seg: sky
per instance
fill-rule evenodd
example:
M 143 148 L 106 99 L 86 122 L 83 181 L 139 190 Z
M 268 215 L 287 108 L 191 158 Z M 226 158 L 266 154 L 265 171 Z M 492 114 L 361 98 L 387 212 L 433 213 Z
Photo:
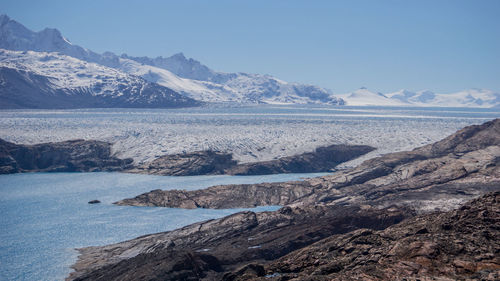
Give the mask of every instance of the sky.
M 48 27 L 57 28 L 73 43 L 100 53 L 109 51 L 137 56 L 167 56 L 181 52 L 218 71 L 270 74 L 286 81 L 318 85 L 332 90 L 336 93 L 344 93 L 363 87 L 386 93 L 401 89 L 418 90 L 427 89 L 441 93 L 452 92 L 470 88 L 484 88 L 500 92 L 500 1 L 494 0 L 415 0 L 277 1 L 268 0 L 234 1 L 200 0 L 164 1 L 142 0 L 99 1 L 49 0 L 1 0 L 0 11 L 35 31 Z

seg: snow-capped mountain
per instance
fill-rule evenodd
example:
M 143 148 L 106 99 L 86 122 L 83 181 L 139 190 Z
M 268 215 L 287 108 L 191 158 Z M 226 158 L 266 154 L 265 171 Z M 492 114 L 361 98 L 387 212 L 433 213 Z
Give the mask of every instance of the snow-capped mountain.
M 0 49 L 0 108 L 71 108 L 94 107 L 138 107 L 161 108 L 170 107 L 193 106 L 199 103 L 187 97 L 183 96 L 168 88 L 149 82 L 142 78 L 125 73 L 118 70 L 57 53 L 26 51 L 14 51 Z
M 353 106 L 402 106 L 407 104 L 396 99 L 392 99 L 381 93 L 377 92 L 373 92 L 364 87 L 363 87 L 349 93 L 336 95 L 346 101 L 346 105 Z
M 342 100 L 337 98 L 329 91 L 316 86 L 293 83 L 289 83 L 267 75 L 239 73 L 225 73 L 213 71 L 196 60 L 185 58 L 183 54 L 177 54 L 167 58 L 130 57 L 126 55 L 118 56 L 110 52 L 99 54 L 73 44 L 56 29 L 45 29 L 39 32 L 34 32 L 3 14 L 0 18 L 0 48 L 12 50 L 29 50 L 51 52 L 58 52 L 72 57 L 118 69 L 127 73 L 140 76 L 147 80 L 170 88 L 189 97 L 203 101 L 212 102 L 265 103 L 287 103 L 343 104 Z
M 428 90 L 413 92 L 406 90 L 402 90 L 392 93 L 386 95 L 392 99 L 400 101 L 408 105 L 417 106 L 455 107 L 481 107 L 485 108 L 498 107 L 500 106 L 500 93 L 497 93 L 490 90 L 482 89 L 468 89 L 460 92 L 444 94 L 438 94 Z
M 168 57 L 135 57 L 124 54 L 119 56 L 110 52 L 99 54 L 85 48 L 73 44 L 56 29 L 47 28 L 38 32 L 32 31 L 5 15 L 0 15 L 0 48 L 10 50 L 48 52 L 57 52 L 87 62 L 114 69 L 123 75 L 139 76 L 157 86 L 161 85 L 183 95 L 197 100 L 209 102 L 261 103 L 274 104 L 318 104 L 368 106 L 420 106 L 461 107 L 500 107 L 500 94 L 489 90 L 474 89 L 448 94 L 438 94 L 427 90 L 415 92 L 406 90 L 385 94 L 370 91 L 364 87 L 346 94 L 334 94 L 329 90 L 314 86 L 287 82 L 268 75 L 240 73 L 227 73 L 215 71 L 196 60 L 186 57 L 181 53 Z M 59 72 L 63 71 L 65 65 L 61 64 L 53 67 L 62 67 Z

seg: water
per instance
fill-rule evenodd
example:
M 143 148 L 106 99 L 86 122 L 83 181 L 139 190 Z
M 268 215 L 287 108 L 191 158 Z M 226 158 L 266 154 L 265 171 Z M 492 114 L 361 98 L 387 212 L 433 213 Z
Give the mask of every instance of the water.
M 167 208 L 118 206 L 111 204 L 118 200 L 135 196 L 153 189 L 182 189 L 193 190 L 219 184 L 251 183 L 296 180 L 306 176 L 311 177 L 325 174 L 297 174 L 258 176 L 212 176 L 168 177 L 114 173 L 32 173 L 28 174 L 0 175 L 0 280 L 63 280 L 72 270 L 68 267 L 76 261 L 77 253 L 74 249 L 81 247 L 114 243 L 147 234 L 171 230 L 196 222 L 225 216 L 245 209 L 232 209 L 220 210 L 198 209 L 190 210 Z M 279 206 L 269 206 L 250 209 L 254 211 L 276 210 Z M 91 205 L 86 202 L 97 198 L 103 203 Z

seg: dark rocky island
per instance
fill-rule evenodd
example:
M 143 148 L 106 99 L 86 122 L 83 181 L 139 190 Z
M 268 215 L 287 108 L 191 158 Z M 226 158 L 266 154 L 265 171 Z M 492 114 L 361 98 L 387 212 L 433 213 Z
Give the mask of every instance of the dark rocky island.
M 22 145 L 9 142 L 0 139 L 0 174 L 16 173 L 23 172 L 80 172 L 103 171 L 120 171 L 131 167 L 133 159 L 120 159 L 112 155 L 110 143 L 98 141 L 75 140 L 52 143 L 45 143 L 33 145 Z
M 274 160 L 251 163 L 247 163 L 239 164 L 233 159 L 232 154 L 212 151 L 202 151 L 189 153 L 168 155 L 160 157 L 148 163 L 139 166 L 126 172 L 174 176 L 206 175 L 213 174 L 246 175 L 261 175 L 285 173 L 302 173 L 325 172 L 332 171 L 339 164 L 353 159 L 374 150 L 375 148 L 363 145 L 331 145 L 324 147 L 319 147 L 313 151 L 293 156 L 285 157 Z
M 424 278 L 430 280 L 482 279 L 497 281 L 500 273 L 499 247 L 500 215 L 500 118 L 478 126 L 469 126 L 438 142 L 407 152 L 392 153 L 366 161 L 356 168 L 331 175 L 297 182 L 266 184 L 218 186 L 199 191 L 156 191 L 118 202 L 120 204 L 146 206 L 225 208 L 240 206 L 278 204 L 286 205 L 277 211 L 257 213 L 242 212 L 224 218 L 197 223 L 174 231 L 143 236 L 132 240 L 106 246 L 83 248 L 69 280 L 289 280 L 384 280 Z M 465 204 L 478 196 L 482 198 Z

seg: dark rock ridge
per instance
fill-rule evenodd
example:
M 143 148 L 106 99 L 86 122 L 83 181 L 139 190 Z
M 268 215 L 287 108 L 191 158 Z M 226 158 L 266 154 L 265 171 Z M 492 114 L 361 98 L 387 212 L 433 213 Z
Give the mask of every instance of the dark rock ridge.
M 226 274 L 226 280 L 394 280 L 500 280 L 500 192 L 494 192 L 468 203 L 457 210 L 415 217 L 381 231 L 361 229 L 343 235 L 334 235 L 289 254 L 269 264 L 255 264 L 250 267 L 247 266 L 231 274 Z M 272 277 L 274 273 L 275 278 L 264 278 L 265 274 Z
M 407 276 L 412 280 L 418 275 L 437 277 L 443 276 L 443 280 L 484 278 L 493 280 L 498 279 L 498 254 L 500 170 L 500 118 L 478 126 L 470 126 L 439 142 L 407 152 L 393 153 L 366 161 L 356 168 L 331 175 L 297 182 L 249 185 L 220 186 L 197 192 L 157 191 L 128 200 L 123 204 L 187 207 L 199 206 L 214 208 L 246 206 L 246 201 L 252 201 L 252 205 L 279 204 L 288 205 L 277 211 L 259 213 L 243 212 L 219 219 L 198 223 L 173 231 L 143 236 L 132 240 L 106 246 L 83 248 L 69 280 L 231 280 L 261 278 L 267 274 L 278 280 L 320 280 L 341 279 L 351 275 L 358 280 L 401 280 Z M 461 205 L 488 192 L 497 192 L 456 210 Z M 381 230 L 419 214 L 415 219 L 381 232 L 373 230 Z
M 284 173 L 302 173 L 323 172 L 332 171 L 339 164 L 353 159 L 374 150 L 375 148 L 363 145 L 332 145 L 324 147 L 320 147 L 311 152 L 304 153 L 299 155 L 284 157 L 276 160 L 239 164 L 232 159 L 232 155 L 224 153 L 211 151 L 202 151 L 190 153 L 178 154 L 162 156 L 148 163 L 139 166 L 126 172 L 176 176 L 218 174 L 243 175 L 260 175 Z
M 0 174 L 16 173 L 23 172 L 78 172 L 105 171 L 118 171 L 131 167 L 133 159 L 120 159 L 113 156 L 111 152 L 111 144 L 106 142 L 96 141 L 75 140 L 51 143 L 45 143 L 33 145 L 21 145 L 8 142 L 0 139 Z
M 214 174 L 223 174 L 224 170 L 237 164 L 232 158 L 232 154 L 228 154 L 214 151 L 196 151 L 198 152 L 175 154 L 162 156 L 150 162 L 135 167 L 127 172 L 133 173 L 152 174 L 156 175 L 175 176 L 205 175 Z
M 293 250 L 310 244 L 332 234 L 345 233 L 363 227 L 382 229 L 406 218 L 408 211 L 399 208 L 383 209 L 364 209 L 357 207 L 347 207 L 318 206 L 303 208 L 284 208 L 276 212 L 242 212 L 219 219 L 196 223 L 173 231 L 143 236 L 136 239 L 102 247 L 91 247 L 79 249 L 81 254 L 78 261 L 73 267 L 77 271 L 72 273 L 69 279 L 80 280 L 198 280 L 204 278 L 212 280 L 220 280 L 225 271 L 232 270 L 249 262 L 259 260 L 273 260 Z
M 338 164 L 349 161 L 376 149 L 365 145 L 329 145 L 331 146 L 320 147 L 316 148 L 313 152 L 309 152 L 294 156 L 285 157 L 275 160 L 252 163 L 246 163 L 237 165 L 226 170 L 224 173 L 234 175 L 260 175 L 286 173 L 309 173 L 333 171 Z

